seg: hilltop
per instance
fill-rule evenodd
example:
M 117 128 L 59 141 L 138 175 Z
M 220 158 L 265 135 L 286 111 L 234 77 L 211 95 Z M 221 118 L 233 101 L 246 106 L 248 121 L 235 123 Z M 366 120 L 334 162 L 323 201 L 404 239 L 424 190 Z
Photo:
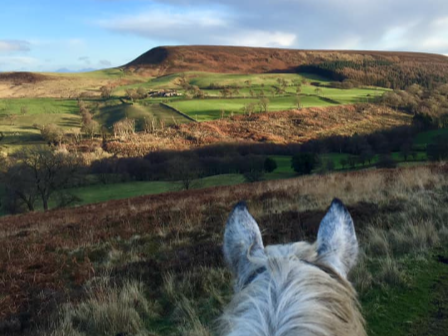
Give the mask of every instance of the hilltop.
M 408 83 L 417 82 L 428 85 L 433 81 L 438 82 L 445 82 L 448 74 L 448 57 L 441 55 L 425 53 L 373 51 L 327 50 L 303 50 L 218 46 L 176 46 L 172 47 L 158 47 L 150 50 L 123 67 L 143 75 L 160 76 L 187 71 L 197 71 L 223 73 L 278 73 L 306 71 L 329 76 L 336 80 L 351 79 L 361 80 L 364 84 L 392 87 L 397 86 L 401 87 Z

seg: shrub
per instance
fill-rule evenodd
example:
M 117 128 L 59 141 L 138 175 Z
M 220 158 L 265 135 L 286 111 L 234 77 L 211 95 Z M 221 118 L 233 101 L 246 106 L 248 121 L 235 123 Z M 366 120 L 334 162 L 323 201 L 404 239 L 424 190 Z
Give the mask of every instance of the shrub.
M 274 159 L 267 157 L 264 163 L 264 170 L 269 173 L 270 173 L 277 169 L 277 163 Z
M 261 181 L 265 178 L 264 177 L 263 171 L 253 169 L 249 171 L 248 171 L 243 174 L 244 177 L 246 182 L 252 183 Z
M 395 168 L 397 164 L 396 163 L 390 154 L 384 154 L 380 156 L 377 165 L 378 168 Z
M 296 172 L 300 175 L 302 175 L 311 174 L 312 170 L 317 166 L 318 162 L 318 155 L 314 153 L 301 153 L 294 155 L 292 158 L 291 166 L 294 170 Z

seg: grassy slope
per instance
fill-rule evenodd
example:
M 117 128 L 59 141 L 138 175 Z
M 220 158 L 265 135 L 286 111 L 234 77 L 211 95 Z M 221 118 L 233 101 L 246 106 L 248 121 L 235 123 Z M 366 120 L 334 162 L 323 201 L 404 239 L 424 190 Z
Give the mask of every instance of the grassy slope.
M 80 205 L 96 203 L 119 199 L 123 199 L 145 195 L 158 194 L 180 190 L 182 185 L 178 182 L 164 181 L 137 181 L 135 182 L 129 182 L 100 185 L 96 184 L 90 186 L 71 189 L 68 191 L 81 200 L 75 204 Z M 193 184 L 193 189 L 199 189 L 218 186 L 229 186 L 244 183 L 244 177 L 239 174 L 224 174 L 204 178 L 196 180 Z M 296 174 L 291 167 L 291 156 L 271 156 L 277 162 L 277 168 L 274 172 L 264 174 L 264 180 L 273 180 L 293 178 Z M 335 170 L 342 170 L 350 168 L 341 166 L 341 160 L 349 158 L 348 154 L 329 153 L 321 156 L 321 159 L 325 161 L 330 160 L 334 163 Z M 393 153 L 393 158 L 402 165 L 407 165 L 418 162 L 421 163 L 426 160 L 426 156 L 423 152 L 418 154 L 416 162 L 410 161 L 405 164 L 404 159 L 400 153 Z M 357 164 L 354 169 L 365 169 L 369 167 Z M 375 165 L 378 161 L 378 155 L 373 159 L 370 167 Z M 57 202 L 53 201 L 50 206 L 55 206 Z
M 118 199 L 122 199 L 144 195 L 150 195 L 181 190 L 181 186 L 179 182 L 151 181 L 147 182 L 131 182 L 102 185 L 96 185 L 72 189 L 69 191 L 74 195 L 80 198 L 81 200 L 77 205 L 96 203 Z M 223 175 L 207 177 L 196 181 L 193 185 L 197 188 L 205 188 L 217 186 L 228 186 L 242 183 L 244 180 L 241 175 L 233 174 L 226 174 L 228 175 Z
M 171 106 L 200 121 L 211 120 L 221 118 L 223 110 L 227 116 L 231 113 L 241 113 L 244 105 L 250 102 L 258 102 L 258 99 L 249 99 L 250 91 L 245 82 L 250 79 L 252 90 L 258 95 L 262 90 L 269 96 L 272 87 L 278 85 L 277 79 L 281 78 L 289 81 L 306 79 L 310 82 L 316 82 L 321 85 L 322 97 L 316 96 L 314 91 L 316 87 L 308 84 L 302 86 L 301 103 L 303 107 L 326 106 L 337 104 L 349 104 L 366 100 L 367 95 L 375 96 L 383 93 L 384 89 L 363 89 L 341 90 L 324 87 L 329 84 L 327 79 L 307 74 L 257 74 L 253 75 L 241 74 L 218 74 L 197 72 L 185 73 L 191 85 L 197 85 L 203 89 L 207 88 L 211 83 L 242 87 L 235 99 L 187 100 L 180 98 L 169 99 Z M 32 125 L 54 123 L 68 130 L 80 127 L 80 119 L 75 99 L 33 98 L 17 98 L 13 99 L 0 99 L 0 130 L 8 136 L 2 143 L 4 151 L 12 151 L 24 144 L 32 144 L 40 141 L 39 133 Z M 64 86 L 72 80 L 79 84 L 84 80 L 89 85 L 93 85 L 95 81 L 104 81 L 131 82 L 131 84 L 120 84 L 112 93 L 115 98 L 123 96 L 127 88 L 134 88 L 145 87 L 146 89 L 179 88 L 176 83 L 180 73 L 156 78 L 143 78 L 136 75 L 125 74 L 121 69 L 110 69 L 90 73 L 70 74 L 47 74 L 52 77 L 61 79 Z M 127 116 L 131 118 L 139 118 L 147 116 L 165 120 L 165 124 L 171 124 L 175 118 L 176 123 L 188 122 L 187 119 L 158 104 L 167 99 L 147 99 L 132 107 L 126 104 L 121 104 L 118 99 L 112 99 L 107 102 L 103 102 L 99 99 L 91 102 L 100 105 L 100 111 L 95 114 L 95 118 L 106 127 L 110 128 L 113 123 Z M 296 107 L 295 87 L 290 85 L 286 90 L 286 96 L 270 97 L 269 111 L 275 111 L 292 109 Z M 219 98 L 219 90 L 206 90 L 207 94 L 212 97 Z M 57 80 L 45 81 L 43 85 L 57 85 Z M 29 112 L 25 115 L 20 115 L 21 107 L 27 107 Z M 88 91 L 94 92 L 98 90 L 99 84 Z M 13 121 L 9 116 L 14 114 Z
M 52 123 L 56 124 L 62 127 L 67 131 L 79 128 L 81 119 L 77 114 L 77 105 L 75 100 L 62 100 L 46 98 L 29 98 L 25 98 L 21 99 L 0 99 L 0 131 L 4 133 L 6 137 L 0 144 L 0 149 L 4 148 L 7 152 L 18 148 L 25 144 L 42 143 L 40 132 L 32 125 L 44 125 Z M 21 107 L 26 107 L 29 111 L 24 115 L 21 114 Z
M 447 326 L 448 320 L 442 314 L 448 312 L 448 298 L 441 287 L 448 286 L 448 266 L 438 260 L 438 256 L 448 256 L 448 249 L 444 248 L 432 251 L 427 259 L 417 255 L 405 257 L 402 264 L 404 272 L 409 274 L 408 283 L 404 286 L 376 288 L 371 291 L 362 298 L 363 308 L 367 318 L 367 324 L 370 335 L 420 336 L 424 335 L 443 336 L 446 329 L 434 330 L 436 321 Z
M 256 103 L 260 100 L 245 98 L 237 99 L 217 99 L 191 100 L 177 101 L 169 103 L 169 105 L 197 120 L 200 121 L 216 120 L 222 117 L 222 111 L 226 112 L 225 116 L 229 116 L 231 113 L 238 114 L 242 114 L 243 112 L 242 108 L 249 103 Z M 290 96 L 288 97 L 281 97 L 269 98 L 269 111 L 273 112 L 277 111 L 293 109 L 297 107 L 294 96 Z M 329 106 L 336 105 L 320 99 L 319 97 L 313 96 L 303 96 L 301 102 L 303 107 Z
M 321 177 L 309 177 L 281 182 L 274 182 L 190 193 L 172 194 L 167 197 L 150 197 L 47 214 L 54 218 L 51 222 L 45 214 L 31 215 L 0 222 L 5 241 L 13 240 L 17 243 L 8 246 L 11 257 L 3 261 L 24 270 L 37 264 L 43 264 L 44 268 L 33 268 L 33 272 L 12 273 L 11 282 L 22 287 L 29 283 L 22 278 L 45 274 L 46 285 L 61 278 L 64 282 L 63 291 L 79 291 L 79 284 L 88 282 L 87 287 L 104 296 L 92 295 L 90 301 L 77 296 L 85 304 L 83 309 L 68 308 L 65 328 L 83 328 L 87 335 L 130 333 L 137 334 L 137 330 L 130 330 L 130 316 L 137 319 L 140 330 L 147 328 L 155 335 L 178 335 L 189 331 L 191 335 L 200 335 L 200 330 L 208 330 L 231 297 L 231 281 L 221 259 L 222 228 L 233 203 L 242 198 L 247 199 L 251 212 L 260 224 L 266 244 L 289 242 L 301 239 L 315 240 L 315 228 L 323 216 L 331 199 L 336 196 L 344 199 L 353 215 L 362 248 L 366 256 L 352 274 L 352 280 L 357 284 L 370 336 L 404 335 L 445 336 L 446 292 L 448 267 L 436 260 L 437 256 L 448 257 L 445 247 L 448 234 L 446 226 L 448 213 L 443 205 L 447 196 L 446 177 L 443 170 L 421 167 L 414 170 L 391 171 L 386 174 L 378 170 L 354 175 L 341 174 Z M 104 281 L 112 273 L 111 280 L 126 288 L 128 281 L 140 283 L 142 289 L 131 291 L 133 305 L 126 305 L 127 296 L 113 295 L 114 286 Z M 371 232 L 386 230 L 386 244 L 378 244 Z M 107 333 L 95 328 L 106 328 L 117 318 L 123 318 L 122 323 Z M 387 254 L 393 257 L 393 270 L 381 265 Z M 92 322 L 92 313 L 108 312 Z M 149 312 L 137 309 L 148 301 Z M 408 234 L 407 227 L 417 231 L 420 235 Z M 35 300 L 46 299 L 43 294 Z
M 142 105 L 138 103 L 130 104 L 122 104 L 121 103 L 112 106 L 108 106 L 101 108 L 99 113 L 95 115 L 95 119 L 101 124 L 109 128 L 112 128 L 113 124 L 127 117 L 128 118 L 137 120 L 137 131 L 140 131 L 139 126 L 140 128 L 139 122 L 144 118 L 155 118 L 158 120 L 164 120 L 166 125 L 170 125 L 174 123 L 181 123 L 188 122 L 188 119 L 170 109 L 163 106 L 157 103 L 154 104 Z

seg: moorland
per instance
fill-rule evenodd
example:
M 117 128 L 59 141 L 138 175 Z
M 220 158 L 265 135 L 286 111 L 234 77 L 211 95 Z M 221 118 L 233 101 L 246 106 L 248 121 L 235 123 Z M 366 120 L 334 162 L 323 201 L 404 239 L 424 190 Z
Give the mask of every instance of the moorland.
M 123 67 L 76 74 L 38 73 L 0 73 L 0 332 L 10 335 L 213 335 L 214 322 L 231 296 L 231 277 L 222 260 L 221 249 L 224 224 L 232 205 L 244 198 L 261 227 L 267 244 L 301 240 L 314 241 L 319 222 L 333 197 L 342 198 L 352 213 L 362 248 L 361 258 L 350 277 L 359 294 L 370 335 L 442 335 L 447 328 L 448 232 L 445 208 L 448 170 L 443 161 L 448 159 L 448 57 L 417 53 L 361 51 L 319 51 L 251 48 L 191 46 L 154 48 Z

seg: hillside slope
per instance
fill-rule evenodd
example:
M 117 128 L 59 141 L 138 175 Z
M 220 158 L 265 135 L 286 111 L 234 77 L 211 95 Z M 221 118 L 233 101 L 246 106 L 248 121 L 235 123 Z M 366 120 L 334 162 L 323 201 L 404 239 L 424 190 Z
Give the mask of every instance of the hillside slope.
M 138 73 L 154 76 L 161 76 L 184 71 L 199 71 L 223 73 L 258 73 L 307 71 L 326 75 L 338 80 L 345 79 L 355 79 L 367 84 L 383 86 L 400 87 L 413 82 L 418 82 L 426 86 L 433 82 L 446 82 L 448 75 L 448 57 L 441 55 L 421 53 L 402 52 L 366 51 L 303 50 L 238 47 L 220 46 L 179 46 L 175 47 L 159 47 L 152 49 L 123 67 Z
M 130 156 L 145 156 L 149 151 L 164 150 L 184 150 L 203 146 L 227 143 L 272 143 L 277 144 L 300 143 L 336 135 L 351 136 L 356 133 L 361 135 L 412 124 L 412 116 L 401 112 L 397 112 L 388 108 L 380 108 L 374 105 L 351 105 L 347 106 L 318 107 L 295 110 L 252 114 L 251 116 L 243 115 L 234 116 L 230 118 L 198 123 L 188 123 L 162 129 L 150 134 L 141 133 L 134 136 L 131 140 L 125 141 L 112 140 L 106 144 L 106 150 L 117 155 Z

